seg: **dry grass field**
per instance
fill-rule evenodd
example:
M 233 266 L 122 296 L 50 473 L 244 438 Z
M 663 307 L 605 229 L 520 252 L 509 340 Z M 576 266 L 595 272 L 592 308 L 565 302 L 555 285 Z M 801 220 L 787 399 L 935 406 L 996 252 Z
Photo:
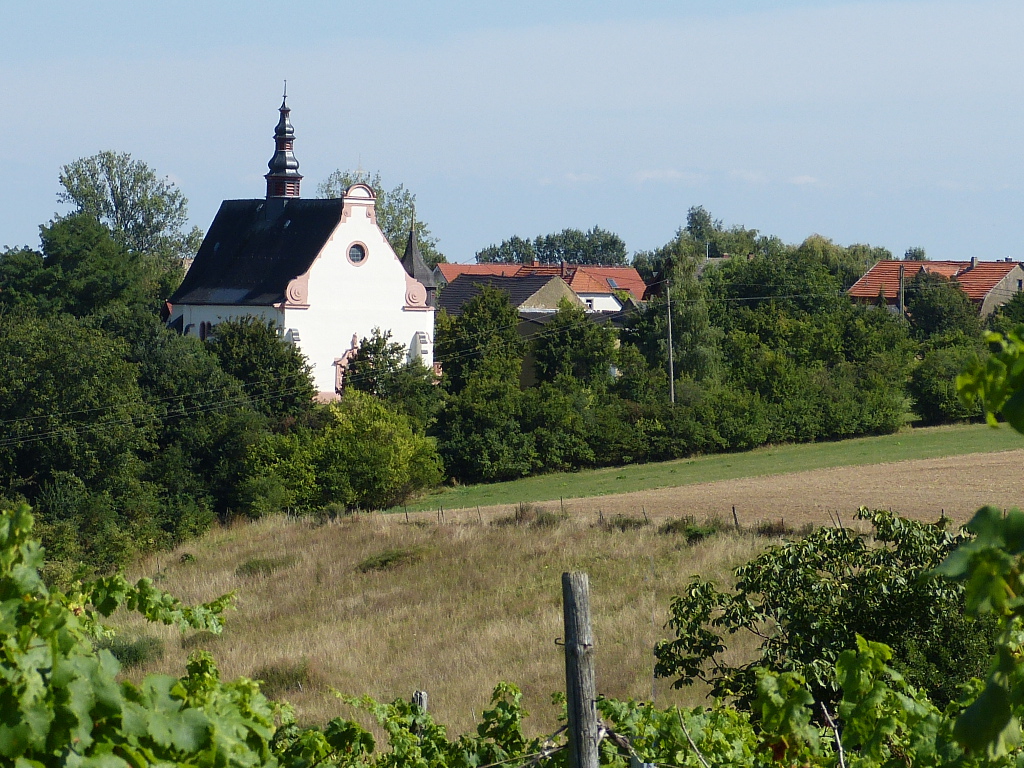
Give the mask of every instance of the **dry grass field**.
M 361 516 L 324 524 L 276 518 L 219 529 L 175 551 L 141 562 L 136 574 L 154 577 L 160 586 L 192 603 L 235 590 L 237 610 L 229 613 L 223 637 L 187 635 L 127 619 L 122 627 L 128 637 L 151 636 L 163 642 L 163 658 L 131 671 L 133 676 L 156 670 L 179 675 L 189 650 L 200 647 L 212 650 L 226 678 L 245 674 L 269 681 L 276 696 L 292 702 L 306 723 L 353 714 L 329 689 L 386 700 L 428 690 L 434 715 L 456 733 L 472 728 L 496 681 L 509 680 L 523 687 L 534 733 L 551 729 L 556 717 L 548 695 L 563 688 L 563 659 L 556 641 L 561 635 L 560 573 L 577 568 L 590 573 L 600 691 L 610 696 L 649 699 L 653 693 L 658 704 L 700 702 L 703 690 L 671 691 L 667 681 L 653 681 L 651 648 L 663 636 L 668 602 L 695 573 L 720 580 L 771 541 L 749 534 L 723 533 L 690 547 L 682 536 L 657 532 L 664 520 L 692 514 L 698 521 L 710 514 L 731 523 L 733 504 L 743 527 L 783 517 L 787 525 L 828 524 L 828 512 L 838 510 L 846 522 L 860 504 L 889 507 L 914 516 L 933 519 L 942 510 L 962 522 L 980 504 L 1019 505 L 1024 491 L 1018 478 L 1024 450 L 725 481 L 567 502 L 563 510 L 558 501 L 535 505 L 543 513 L 530 524 L 507 524 L 511 509 L 498 507 L 445 512 L 443 522 L 433 513 Z M 651 525 L 619 530 L 606 525 L 617 515 L 651 519 Z

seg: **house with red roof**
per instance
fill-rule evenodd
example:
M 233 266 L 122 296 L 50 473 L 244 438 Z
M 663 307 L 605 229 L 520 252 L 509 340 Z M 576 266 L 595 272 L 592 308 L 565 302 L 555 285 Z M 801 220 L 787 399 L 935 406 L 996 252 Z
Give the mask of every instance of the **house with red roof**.
M 434 273 L 435 282 L 440 286 L 450 283 L 461 275 L 520 278 L 539 275 L 556 276 L 563 279 L 591 312 L 617 312 L 623 309 L 626 303 L 643 300 L 647 286 L 635 268 L 619 266 L 581 265 L 563 263 L 559 264 L 533 264 L 438 264 Z
M 922 271 L 940 275 L 956 282 L 960 288 L 977 307 L 981 316 L 986 316 L 1024 289 L 1024 271 L 1020 263 L 1008 258 L 1003 261 L 982 261 L 974 258 L 969 261 L 879 261 L 849 289 L 848 294 L 855 302 L 872 303 L 883 297 L 887 306 L 894 311 L 899 311 L 901 281 L 904 288 Z

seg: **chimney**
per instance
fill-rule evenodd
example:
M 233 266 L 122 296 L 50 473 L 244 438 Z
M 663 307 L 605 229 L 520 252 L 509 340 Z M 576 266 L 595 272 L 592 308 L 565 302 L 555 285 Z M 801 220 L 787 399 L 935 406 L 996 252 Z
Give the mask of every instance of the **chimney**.
M 971 267 L 969 268 L 973 269 L 977 267 L 978 259 L 976 256 L 971 258 Z

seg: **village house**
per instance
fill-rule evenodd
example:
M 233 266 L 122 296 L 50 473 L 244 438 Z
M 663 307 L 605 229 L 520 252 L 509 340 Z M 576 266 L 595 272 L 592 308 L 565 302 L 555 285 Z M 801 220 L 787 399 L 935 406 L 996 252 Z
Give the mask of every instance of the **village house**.
M 620 312 L 629 304 L 642 301 L 647 287 L 642 278 L 634 267 L 562 264 L 534 264 L 438 264 L 434 271 L 435 282 L 442 287 L 460 276 L 486 276 L 516 278 L 539 275 L 556 276 L 563 280 L 581 300 L 589 312 Z
M 285 97 L 275 131 L 275 153 L 270 161 L 265 198 L 224 201 L 181 285 L 170 299 L 169 325 L 180 332 L 204 338 L 223 320 L 251 316 L 275 325 L 286 340 L 299 346 L 313 368 L 314 383 L 323 398 L 333 397 L 342 390 L 345 370 L 361 339 L 370 336 L 374 328 L 390 331 L 394 340 L 407 346 L 409 360 L 419 358 L 427 367 L 433 365 L 434 285 L 431 271 L 424 264 L 412 231 L 402 260 L 398 257 L 377 223 L 374 191 L 366 184 L 351 185 L 340 199 L 301 199 L 299 165 L 293 153 L 295 135 Z
M 921 271 L 936 274 L 955 281 L 977 308 L 981 316 L 986 316 L 1024 289 L 1024 270 L 1019 263 L 1009 258 L 1003 261 L 981 261 L 974 257 L 969 261 L 901 261 L 887 260 L 879 261 L 849 289 L 848 294 L 854 301 L 865 303 L 875 303 L 882 297 L 890 311 L 901 311 L 900 301 L 907 287 Z

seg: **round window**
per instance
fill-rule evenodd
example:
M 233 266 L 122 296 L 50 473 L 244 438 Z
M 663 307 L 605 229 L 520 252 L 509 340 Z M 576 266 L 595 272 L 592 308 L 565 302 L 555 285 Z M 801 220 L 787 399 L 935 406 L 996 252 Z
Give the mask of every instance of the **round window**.
M 358 243 L 351 245 L 348 251 L 348 258 L 352 263 L 357 265 L 362 263 L 366 257 L 366 249 L 364 245 Z

